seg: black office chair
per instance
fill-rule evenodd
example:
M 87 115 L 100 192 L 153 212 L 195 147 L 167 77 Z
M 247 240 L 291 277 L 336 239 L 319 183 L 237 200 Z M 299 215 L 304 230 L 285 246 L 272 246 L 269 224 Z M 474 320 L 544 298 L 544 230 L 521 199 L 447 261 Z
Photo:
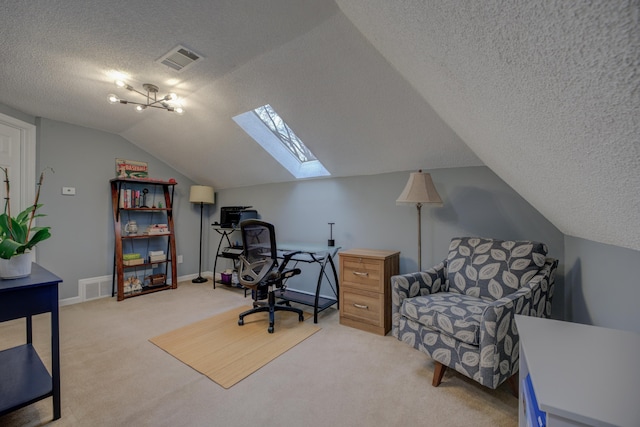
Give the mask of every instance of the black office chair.
M 283 288 L 287 279 L 301 273 L 300 269 L 285 270 L 287 263 L 296 252 L 286 253 L 281 264 L 278 263 L 275 229 L 272 224 L 258 220 L 245 220 L 240 223 L 241 232 L 243 241 L 243 254 L 239 256 L 240 266 L 238 277 L 240 284 L 252 290 L 253 308 L 240 314 L 238 323 L 241 327 L 244 323 L 244 316 L 259 312 L 269 312 L 269 323 L 268 332 L 273 334 L 274 330 L 275 311 L 288 311 L 297 313 L 300 321 L 304 320 L 303 313 L 300 309 L 276 303 L 275 290 Z M 267 292 L 267 303 L 261 302 Z

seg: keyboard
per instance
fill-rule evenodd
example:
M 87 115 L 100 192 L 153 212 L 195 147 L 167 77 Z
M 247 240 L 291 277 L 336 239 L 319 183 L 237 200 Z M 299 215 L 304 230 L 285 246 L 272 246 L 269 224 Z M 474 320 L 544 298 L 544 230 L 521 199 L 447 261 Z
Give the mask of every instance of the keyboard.
M 235 255 L 239 255 L 243 253 L 243 248 L 231 247 L 226 247 L 223 249 L 223 253 Z

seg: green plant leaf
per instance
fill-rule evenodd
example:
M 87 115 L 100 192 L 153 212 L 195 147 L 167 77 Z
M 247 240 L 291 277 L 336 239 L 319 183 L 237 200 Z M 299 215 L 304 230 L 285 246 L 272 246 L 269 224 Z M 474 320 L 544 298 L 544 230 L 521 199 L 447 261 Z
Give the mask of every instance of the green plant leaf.
M 2 238 L 9 237 L 9 228 L 8 217 L 6 213 L 2 213 L 4 214 L 0 214 L 0 233 Z
M 25 249 L 21 252 L 24 252 L 24 250 L 29 250 L 33 248 L 36 244 L 51 237 L 50 230 L 49 232 L 49 227 L 45 227 L 47 228 L 42 228 L 37 231 L 25 246 Z
M 0 243 L 0 258 L 5 259 L 9 259 L 18 252 L 16 251 L 23 245 L 11 239 L 3 239 Z

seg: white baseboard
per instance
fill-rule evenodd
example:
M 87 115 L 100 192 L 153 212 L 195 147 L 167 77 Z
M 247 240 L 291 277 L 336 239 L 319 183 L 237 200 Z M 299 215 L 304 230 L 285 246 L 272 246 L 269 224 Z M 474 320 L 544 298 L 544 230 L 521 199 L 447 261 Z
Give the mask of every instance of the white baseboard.
M 78 296 L 59 300 L 59 305 L 62 306 L 70 305 L 101 298 L 111 297 L 111 291 L 112 275 L 103 276 L 78 280 Z M 177 277 L 179 282 L 191 280 L 199 276 L 197 274 L 191 274 Z M 207 271 L 202 273 L 202 276 L 211 279 L 213 278 L 213 271 Z M 289 288 L 292 290 L 310 295 L 315 295 L 311 292 Z M 336 298 L 333 296 L 319 295 L 322 297 L 329 298 Z M 218 280 L 220 279 L 220 273 L 215 273 Z
M 59 300 L 59 305 L 62 306 L 70 305 L 101 298 L 111 297 L 112 276 L 110 275 L 91 278 L 81 279 L 78 282 L 78 296 Z M 192 274 L 178 277 L 178 282 L 191 280 L 199 276 L 197 274 Z M 212 277 L 212 271 L 202 272 L 202 276 L 210 278 Z

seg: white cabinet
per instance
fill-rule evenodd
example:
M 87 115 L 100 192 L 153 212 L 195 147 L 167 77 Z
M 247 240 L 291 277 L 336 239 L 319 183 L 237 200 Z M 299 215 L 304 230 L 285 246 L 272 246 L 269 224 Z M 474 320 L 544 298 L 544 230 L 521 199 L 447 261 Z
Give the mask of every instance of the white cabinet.
M 582 426 L 605 426 L 640 427 L 640 335 L 635 333 L 555 320 L 516 315 L 516 322 L 520 339 L 520 380 L 530 374 L 540 409 L 547 413 L 547 427 Z M 520 388 L 519 427 L 527 427 L 522 400 L 523 393 L 521 381 Z

